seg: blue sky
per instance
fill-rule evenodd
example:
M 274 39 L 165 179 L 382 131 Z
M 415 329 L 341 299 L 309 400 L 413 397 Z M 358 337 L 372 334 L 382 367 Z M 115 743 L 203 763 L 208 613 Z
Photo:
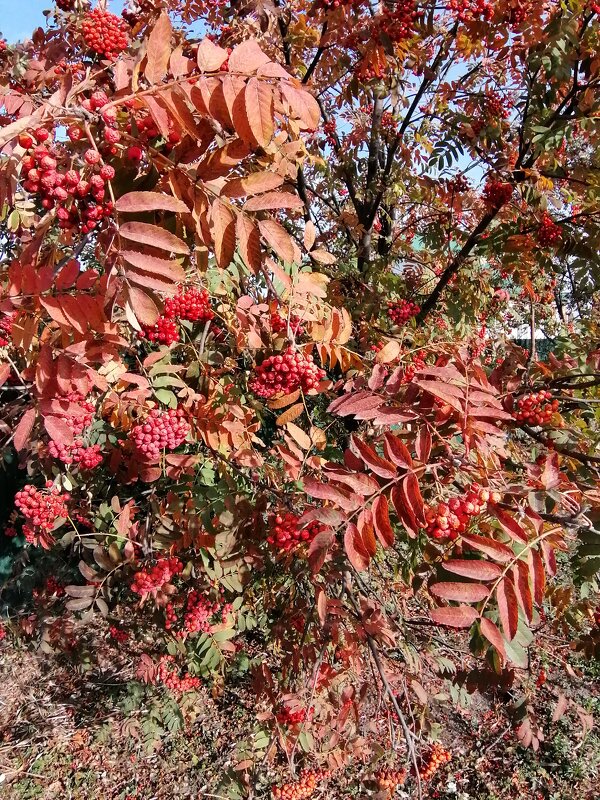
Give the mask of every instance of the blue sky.
M 0 31 L 9 44 L 29 37 L 36 27 L 45 25 L 45 19 L 43 11 L 53 7 L 53 0 L 0 0 Z M 114 10 L 122 11 L 123 5 L 122 0 L 116 1 L 109 3 Z

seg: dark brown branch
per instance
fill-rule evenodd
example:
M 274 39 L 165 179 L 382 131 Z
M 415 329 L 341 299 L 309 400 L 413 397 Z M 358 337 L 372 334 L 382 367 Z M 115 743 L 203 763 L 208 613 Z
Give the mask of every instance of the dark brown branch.
M 421 323 L 436 305 L 444 289 L 451 279 L 457 272 L 479 242 L 481 236 L 486 230 L 501 209 L 495 208 L 486 213 L 472 232 L 460 251 L 449 264 L 441 275 L 437 284 L 427 299 L 422 305 L 421 310 L 417 316 L 417 324 Z

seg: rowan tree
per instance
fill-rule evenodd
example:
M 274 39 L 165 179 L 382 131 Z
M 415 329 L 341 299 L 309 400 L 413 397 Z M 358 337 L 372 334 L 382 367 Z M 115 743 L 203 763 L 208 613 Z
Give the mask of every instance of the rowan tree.
M 597 572 L 600 565 L 599 423 L 600 349 L 598 305 L 600 277 L 599 132 L 600 7 L 594 1 L 458 0 L 435 2 L 169 0 L 129 2 L 121 16 L 81 0 L 57 0 L 44 29 L 1 51 L 0 187 L 2 250 L 0 273 L 2 431 L 6 465 L 17 464 L 19 488 L 6 516 L 4 532 L 71 565 L 62 620 L 127 609 L 131 619 L 162 630 L 162 654 L 143 656 L 139 675 L 181 693 L 249 669 L 255 685 L 258 715 L 294 771 L 301 750 L 319 767 L 275 791 L 273 797 L 308 797 L 326 774 L 383 745 L 391 755 L 374 779 L 380 791 L 391 792 L 408 777 L 417 792 L 451 756 L 440 744 L 423 751 L 416 736 L 430 729 L 427 692 L 418 682 L 419 658 L 436 659 L 431 633 L 465 642 L 487 665 L 486 680 L 508 681 L 524 697 L 516 733 L 523 744 L 539 746 L 542 724 L 528 712 L 536 637 L 548 627 L 569 631 L 575 650 L 598 656 Z M 367 729 L 360 715 L 377 706 Z

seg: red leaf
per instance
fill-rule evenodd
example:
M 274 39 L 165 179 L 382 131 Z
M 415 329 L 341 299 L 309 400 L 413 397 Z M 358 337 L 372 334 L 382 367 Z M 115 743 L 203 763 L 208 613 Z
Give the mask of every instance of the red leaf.
M 435 595 L 444 599 L 465 602 L 475 603 L 484 600 L 488 595 L 489 591 L 485 585 L 474 583 L 452 582 L 439 582 L 430 586 L 430 592 Z
M 363 498 L 355 494 L 332 486 L 328 484 L 324 484 L 312 478 L 305 478 L 303 482 L 305 492 L 310 496 L 318 499 L 327 500 L 337 505 L 346 511 L 354 511 L 362 505 Z
M 329 549 L 334 538 L 334 532 L 330 530 L 325 530 L 317 534 L 311 542 L 308 551 L 308 560 L 312 573 L 316 574 L 322 567 Z
M 408 534 L 412 538 L 416 538 L 418 534 L 419 526 L 409 503 L 402 485 L 394 485 L 391 491 L 391 500 L 397 515 L 401 523 L 405 528 Z
M 538 606 L 542 604 L 544 598 L 546 581 L 546 577 L 542 560 L 537 550 L 530 549 L 528 552 L 528 561 L 530 568 L 530 572 L 532 580 L 533 592 L 535 602 Z
M 364 549 L 370 557 L 375 555 L 377 547 L 372 520 L 372 515 L 370 510 L 364 510 L 360 515 L 357 522 L 357 526 L 359 530 L 362 545 Z
M 374 528 L 381 545 L 385 548 L 393 546 L 394 542 L 394 532 L 390 522 L 388 501 L 385 495 L 381 495 L 375 499 L 372 507 L 372 511 Z
M 533 617 L 533 601 L 529 578 L 529 567 L 524 561 L 519 560 L 513 568 L 514 580 L 514 586 L 519 604 L 529 622 L 531 622 Z
M 26 410 L 16 427 L 13 439 L 14 446 L 17 451 L 21 451 L 25 446 L 29 439 L 37 416 L 35 409 L 31 408 Z
M 44 426 L 51 439 L 61 445 L 70 445 L 73 441 L 73 434 L 72 430 L 62 418 L 50 416 L 46 416 L 44 419 Z
M 423 427 L 419 432 L 415 444 L 415 449 L 417 457 L 423 464 L 427 464 L 432 448 L 432 438 L 431 434 L 427 428 Z
M 506 654 L 504 641 L 498 627 L 490 620 L 486 618 L 482 618 L 480 624 L 481 633 L 495 648 L 501 657 L 502 661 L 506 662 Z
M 462 541 L 477 550 L 502 563 L 506 563 L 510 561 L 514 558 L 514 554 L 512 550 L 504 544 L 500 543 L 493 539 L 472 534 L 463 534 Z
M 499 584 L 496 589 L 496 594 L 501 624 L 507 640 L 511 641 L 514 637 L 516 633 L 518 625 L 518 606 L 515 591 L 512 582 L 507 576 Z
M 388 479 L 396 477 L 396 469 L 394 464 L 380 457 L 374 450 L 354 434 L 350 438 L 350 449 L 365 462 L 365 463 L 373 472 L 381 477 Z
M 456 607 L 441 607 L 430 610 L 430 615 L 434 622 L 438 624 L 456 628 L 469 628 L 478 617 L 477 612 L 471 606 L 461 605 Z
M 144 272 L 150 273 L 165 281 L 175 283 L 185 281 L 185 272 L 179 263 L 173 260 L 168 260 L 143 253 L 134 251 L 123 251 L 122 256 L 130 265 Z
M 358 571 L 363 571 L 367 569 L 370 561 L 368 553 L 364 549 L 358 529 L 352 522 L 347 527 L 344 536 L 344 544 L 346 553 L 351 564 Z
M 399 467 L 406 468 L 412 468 L 413 461 L 409 451 L 405 444 L 397 437 L 390 433 L 386 433 L 384 443 L 384 451 L 387 458 Z
M 490 562 L 481 560 L 471 559 L 453 559 L 442 562 L 443 568 L 447 571 L 461 576 L 478 580 L 487 581 L 497 579 L 502 573 L 500 567 Z
M 527 534 L 518 522 L 512 516 L 502 509 L 496 506 L 494 510 L 495 515 L 499 522 L 503 530 L 508 536 L 516 541 L 523 543 L 527 543 L 528 539 Z
M 555 576 L 557 569 L 557 563 L 554 548 L 546 541 L 542 541 L 541 544 L 542 555 L 546 566 L 546 569 L 550 576 Z
M 421 493 L 417 477 L 413 472 L 409 472 L 402 480 L 402 488 L 409 503 L 416 520 L 420 527 L 425 527 L 426 523 L 423 497 Z

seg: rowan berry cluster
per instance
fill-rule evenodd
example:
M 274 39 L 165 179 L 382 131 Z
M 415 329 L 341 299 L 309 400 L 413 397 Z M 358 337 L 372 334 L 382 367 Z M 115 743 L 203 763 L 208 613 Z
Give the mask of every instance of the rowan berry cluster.
M 187 672 L 181 677 L 173 656 L 167 655 L 161 657 L 158 665 L 155 683 L 161 682 L 168 688 L 177 693 L 182 693 L 194 690 L 200 687 L 202 681 L 197 677 L 193 677 Z
M 141 570 L 136 573 L 131 584 L 131 590 L 135 593 L 140 595 L 144 599 L 150 594 L 157 595 L 166 584 L 170 583 L 172 579 L 183 571 L 183 563 L 176 557 L 158 559 L 153 566 L 146 570 Z
M 407 384 L 413 381 L 415 374 L 426 367 L 426 362 L 424 356 L 420 354 L 415 354 L 412 358 L 411 362 L 405 366 L 401 382 L 403 384 Z
M 384 13 L 376 17 L 374 21 L 377 25 L 378 31 L 386 35 L 393 42 L 397 43 L 410 38 L 415 34 L 415 27 L 422 13 L 418 8 L 415 0 L 399 0 L 395 5 L 393 10 L 386 7 Z
M 49 576 L 46 581 L 45 586 L 45 591 L 47 595 L 60 597 L 65 595 L 65 590 L 64 585 L 55 578 L 53 576 Z
M 109 629 L 109 635 L 112 640 L 118 643 L 123 643 L 129 639 L 129 635 L 126 631 L 119 628 L 112 624 Z
M 449 10 L 453 12 L 460 22 L 467 23 L 478 21 L 488 21 L 492 19 L 493 15 L 493 7 L 489 0 L 449 0 L 448 5 Z
M 325 377 L 325 372 L 316 365 L 311 355 L 305 355 L 290 346 L 281 354 L 270 356 L 259 366 L 255 370 L 254 376 L 249 383 L 250 390 L 259 397 L 269 399 L 280 393 L 288 394 L 299 388 L 306 392 L 318 387 L 319 381 Z
M 428 757 L 419 768 L 419 774 L 422 781 L 429 781 L 442 766 L 450 761 L 452 757 L 450 752 L 445 749 L 440 743 L 435 743 L 432 747 L 431 751 Z
M 284 784 L 280 787 L 274 786 L 272 789 L 272 796 L 273 800 L 308 800 L 314 793 L 319 782 L 330 777 L 330 772 L 323 770 L 304 770 L 301 774 L 299 780 Z
M 334 10 L 344 6 L 354 5 L 358 0 L 318 0 L 315 4 L 316 7 L 320 7 L 326 10 Z
M 26 485 L 22 490 L 16 493 L 14 501 L 15 505 L 26 519 L 35 527 L 47 532 L 53 529 L 59 519 L 64 519 L 68 517 L 67 503 L 70 498 L 69 494 L 61 494 L 60 489 L 56 486 L 47 487 L 46 491 L 41 491 L 32 485 Z
M 176 321 L 161 315 L 153 326 L 143 326 L 143 329 L 138 334 L 140 338 L 147 339 L 151 342 L 155 342 L 162 344 L 170 345 L 180 340 L 179 329 Z
M 271 332 L 275 334 L 282 332 L 287 331 L 288 323 L 287 316 L 282 317 L 278 311 L 272 311 L 270 317 Z M 304 334 L 305 330 L 301 319 L 297 316 L 291 313 L 289 320 L 290 331 L 296 336 Z
M 199 290 L 194 288 L 184 290 L 180 290 L 177 296 L 167 299 L 165 303 L 164 316 L 168 319 L 177 319 L 195 322 L 205 322 L 214 319 L 214 313 L 210 306 L 210 297 L 206 289 Z
M 0 54 L 2 54 L 7 51 L 8 47 L 8 44 L 6 40 L 2 39 L 0 39 Z
M 48 446 L 48 450 L 50 455 L 66 464 L 76 464 L 85 470 L 93 470 L 102 462 L 103 458 L 100 445 L 98 444 L 86 447 L 82 439 L 77 439 L 71 444 L 66 445 L 50 439 Z
M 0 642 L 4 640 L 6 638 L 7 634 L 6 629 L 4 625 L 0 623 Z
M 55 0 L 58 8 L 63 11 L 68 12 L 73 11 L 75 7 L 75 0 Z
M 562 229 L 560 225 L 556 224 L 550 215 L 546 213 L 543 213 L 537 233 L 537 239 L 540 245 L 546 247 L 552 247 L 557 245 L 561 242 L 562 236 Z
M 484 203 L 491 208 L 499 208 L 506 204 L 511 198 L 513 190 L 511 184 L 497 180 L 492 179 L 488 179 L 484 187 L 483 194 Z
M 378 770 L 373 778 L 379 790 L 380 791 L 387 791 L 391 796 L 395 793 L 397 788 L 405 783 L 407 775 L 407 771 L 405 769 L 395 770 L 388 768 Z
M 282 515 L 279 514 L 273 517 L 269 534 L 266 541 L 275 549 L 286 553 L 291 551 L 300 545 L 311 542 L 317 534 L 323 530 L 323 525 L 317 521 L 313 521 L 304 527 L 300 527 L 299 523 L 300 517 L 290 511 Z
M 86 14 L 81 25 L 84 40 L 88 48 L 100 56 L 111 61 L 117 58 L 119 54 L 129 46 L 129 36 L 127 26 L 124 20 L 109 12 L 98 7 Z
M 215 600 L 211 599 L 207 592 L 202 592 L 198 590 L 191 590 L 186 597 L 183 609 L 178 610 L 172 602 L 165 607 L 165 628 L 169 630 L 173 629 L 179 621 L 180 614 L 183 612 L 182 629 L 178 635 L 184 637 L 189 634 L 201 632 L 208 632 L 215 623 L 226 622 L 228 615 L 231 611 L 231 604 L 223 604 L 222 597 Z
M 471 187 L 469 182 L 465 175 L 461 173 L 452 178 L 448 180 L 447 185 L 448 189 L 451 193 L 458 194 L 468 191 Z
M 7 314 L 0 318 L 0 347 L 6 346 L 10 344 L 10 338 L 15 315 L 14 314 Z
M 310 713 L 313 713 L 314 709 L 311 708 L 309 713 L 307 713 L 306 709 L 300 708 L 293 711 L 287 707 L 283 707 L 276 715 L 277 722 L 281 725 L 292 726 L 301 724 L 306 720 Z
M 405 299 L 402 299 L 398 301 L 388 301 L 388 316 L 395 325 L 402 326 L 406 324 L 411 318 L 416 316 L 420 310 L 420 306 L 419 305 Z
M 499 492 L 491 492 L 485 488 L 474 484 L 467 488 L 461 497 L 452 497 L 447 502 L 440 502 L 434 507 L 429 507 L 425 512 L 427 534 L 436 539 L 456 539 L 459 535 L 467 530 L 472 518 L 482 513 L 488 502 L 497 503 L 501 500 Z
M 92 423 L 95 412 L 95 406 L 89 401 L 85 400 L 84 396 L 77 392 L 70 392 L 66 396 L 58 398 L 62 401 L 66 401 L 77 406 L 77 413 L 71 414 L 59 411 L 53 412 L 53 415 L 61 419 L 68 425 L 74 436 L 80 436 Z
M 326 139 L 329 144 L 333 146 L 337 144 L 336 129 L 337 131 L 335 120 L 327 120 L 323 126 L 323 132 L 325 133 Z
M 163 315 L 158 318 L 154 326 L 144 326 L 139 336 L 153 342 L 169 345 L 180 340 L 180 333 L 178 323 L 179 319 L 194 322 L 208 322 L 214 318 L 214 313 L 210 306 L 210 297 L 206 289 L 199 290 L 194 288 L 185 290 L 180 290 L 177 296 L 166 300 Z
M 528 393 L 519 398 L 516 403 L 516 408 L 513 414 L 515 420 L 531 425 L 543 425 L 547 424 L 551 421 L 553 414 L 557 412 L 559 408 L 559 400 L 552 400 L 552 393 L 546 390 L 542 390 L 536 393 Z
M 136 131 L 134 131 L 133 123 L 129 122 L 126 127 L 126 131 L 132 135 L 135 133 L 136 138 L 142 143 L 146 143 L 163 135 L 153 118 L 149 114 L 135 120 Z M 164 152 L 170 152 L 174 146 L 181 141 L 181 135 L 176 129 L 170 128 L 163 147 Z M 139 155 L 134 151 L 128 155 L 132 160 L 140 160 L 144 152 L 140 149 Z
M 83 155 L 85 164 L 93 169 L 97 168 L 98 172 L 92 174 L 89 169 L 86 177 L 83 171 L 72 168 L 62 172 L 58 168 L 57 151 L 42 144 L 49 139 L 49 132 L 42 127 L 33 133 L 22 134 L 19 138 L 19 143 L 29 151 L 22 160 L 22 170 L 25 177 L 23 188 L 30 193 L 39 195 L 42 208 L 49 210 L 55 208 L 60 229 L 79 228 L 82 233 L 86 234 L 93 230 L 106 218 L 112 215 L 113 207 L 112 201 L 104 202 L 106 181 L 114 177 L 114 169 L 108 165 L 100 166 L 101 157 L 96 149 L 88 149 Z M 76 136 L 75 131 L 80 129 L 72 126 L 70 136 Z M 35 138 L 39 143 L 33 148 Z
M 181 408 L 164 411 L 153 409 L 145 420 L 132 428 L 130 436 L 136 450 L 147 459 L 158 459 L 161 450 L 174 450 L 185 441 L 190 430 L 190 424 L 184 419 L 185 411 Z

